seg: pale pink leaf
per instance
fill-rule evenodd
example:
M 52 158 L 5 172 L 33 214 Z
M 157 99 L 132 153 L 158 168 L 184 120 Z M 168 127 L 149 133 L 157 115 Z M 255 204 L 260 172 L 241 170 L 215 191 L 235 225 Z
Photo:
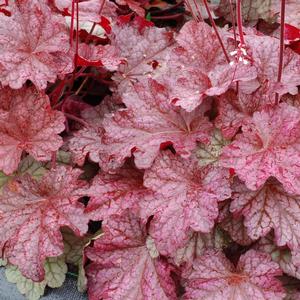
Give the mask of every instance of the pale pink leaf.
M 300 197 L 286 192 L 276 179 L 269 179 L 264 185 L 263 187 L 256 191 L 252 191 L 246 188 L 244 184 L 237 181 L 233 187 L 232 203 L 230 209 L 235 214 L 240 214 L 244 215 L 244 223 L 251 238 L 256 239 L 260 237 L 265 236 L 274 228 L 275 239 L 278 246 L 282 246 L 286 245 L 292 249 L 298 249 L 300 246 Z
M 290 276 L 300 279 L 300 266 L 297 266 L 293 259 L 293 256 L 290 250 L 286 247 L 279 247 L 275 244 L 273 240 L 274 240 L 273 234 L 270 234 L 265 237 L 261 238 L 257 244 L 255 245 L 255 249 L 261 251 L 263 251 L 271 255 L 273 261 L 274 261 L 279 264 L 279 265 L 283 272 Z
M 28 174 L 9 182 L 4 188 L 0 198 L 0 242 L 4 247 L 4 255 L 10 263 L 18 266 L 23 275 L 35 281 L 39 281 L 43 280 L 45 273 L 43 266 L 46 258 L 61 255 L 63 252 L 63 242 L 60 230 L 61 226 L 68 226 L 78 235 L 84 234 L 87 230 L 88 217 L 83 214 L 84 205 L 76 201 L 83 195 L 85 183 L 77 179 L 81 172 L 79 169 L 74 169 L 60 166 L 45 174 L 43 178 L 39 181 L 32 179 Z
M 161 199 L 147 202 L 141 204 L 143 210 L 144 208 L 149 215 L 154 214 L 154 218 L 150 226 L 150 233 L 155 240 L 159 251 L 163 254 L 171 253 L 181 247 L 187 242 L 191 229 L 205 233 L 210 232 L 214 225 L 214 221 L 218 215 L 218 201 L 222 201 L 230 197 L 231 191 L 229 181 L 229 173 L 224 169 L 212 166 L 200 167 L 196 158 L 192 156 L 188 159 L 184 159 L 169 152 L 163 152 L 155 161 L 151 168 L 145 171 L 144 181 L 144 185 L 157 193 L 162 195 Z
M 248 53 L 253 61 L 253 65 L 257 70 L 258 77 L 257 78 L 262 87 L 255 93 L 259 93 L 263 103 L 268 101 L 264 100 L 269 97 L 274 100 L 269 102 L 274 102 L 275 92 L 279 93 L 280 96 L 286 93 L 294 94 L 298 93 L 297 87 L 300 83 L 300 56 L 287 47 L 284 51 L 283 59 L 283 66 L 281 82 L 279 85 L 277 82 L 277 77 L 279 61 L 279 49 L 280 43 L 279 39 L 260 34 L 249 34 L 245 36 L 245 42 L 248 48 Z
M 111 45 L 115 47 L 119 52 L 119 56 L 125 59 L 127 62 L 119 66 L 119 70 L 113 77 L 114 80 L 118 82 L 118 90 L 121 91 L 126 88 L 129 82 L 135 82 L 139 79 L 147 76 L 155 78 L 165 70 L 168 61 L 168 57 L 170 49 L 174 43 L 171 33 L 168 33 L 165 29 L 154 27 L 147 27 L 140 29 L 136 23 L 130 24 L 114 25 L 112 29 L 113 32 L 110 37 L 111 39 Z M 130 44 L 128 41 L 130 38 Z
M 295 0 L 286 0 L 285 5 L 285 11 L 286 9 L 285 16 L 285 21 L 286 23 L 294 26 L 299 28 L 300 26 L 300 5 L 299 1 Z M 280 2 L 278 1 L 273 0 L 272 3 L 272 9 L 276 12 L 278 17 L 278 22 L 280 19 L 280 15 L 281 9 Z
M 265 253 L 252 250 L 241 256 L 236 268 L 225 256 L 222 252 L 210 250 L 206 252 L 200 257 L 196 259 L 191 269 L 187 269 L 184 274 L 186 291 L 183 299 L 192 300 L 200 299 L 213 300 L 233 299 L 238 300 L 250 299 L 267 300 L 282 300 L 286 294 L 280 282 L 276 277 L 283 274 L 277 263 L 271 261 L 271 257 Z
M 200 104 L 206 96 L 220 95 L 228 90 L 231 84 L 238 81 L 247 81 L 254 80 L 257 76 L 255 67 L 241 63 L 231 65 L 227 62 L 217 37 L 213 30 L 210 26 L 203 22 L 190 21 L 185 24 L 176 38 L 178 45 L 180 45 L 170 52 L 169 62 L 165 72 L 160 79 L 170 86 L 170 99 L 175 105 L 179 106 L 188 111 L 192 111 Z M 231 47 L 227 42 L 227 35 L 222 31 L 223 38 L 226 43 L 226 47 Z
M 103 66 L 109 70 L 110 71 L 116 71 L 122 60 L 118 55 L 116 48 L 114 46 L 108 45 L 102 46 L 104 45 L 97 45 L 81 43 L 79 45 L 79 49 L 78 49 L 80 57 L 84 59 L 87 66 L 94 66 L 98 67 Z
M 68 142 L 68 146 L 72 154 L 74 160 L 78 165 L 82 166 L 84 163 L 87 156 L 94 162 L 99 163 L 100 160 L 99 155 L 101 149 L 103 148 L 102 139 L 104 131 L 102 122 L 103 122 L 104 115 L 114 110 L 114 101 L 110 97 L 106 97 L 98 106 L 88 108 L 82 111 L 81 115 L 82 119 L 86 122 L 86 126 L 75 132 L 73 132 L 73 136 L 71 138 Z
M 264 107 L 264 103 L 262 102 L 262 98 L 256 97 L 252 94 L 245 96 L 239 97 L 234 90 L 230 90 L 219 97 L 218 102 L 218 110 L 219 112 L 214 124 L 221 130 L 225 138 L 230 139 L 234 136 L 246 120 L 252 116 L 255 111 L 260 111 Z
M 87 269 L 89 299 L 93 300 L 104 299 L 121 299 L 136 300 L 159 299 L 165 300 L 170 299 L 176 299 L 175 286 L 171 276 L 172 267 L 163 260 L 158 257 L 159 255 L 151 238 L 147 236 L 145 226 L 131 213 L 127 209 L 122 216 L 113 215 L 110 219 L 103 222 L 104 235 L 94 242 L 94 246 L 87 248 L 86 252 L 87 256 L 92 262 Z
M 0 38 L 0 81 L 4 86 L 7 85 L 15 89 L 21 88 L 27 80 L 31 80 L 38 89 L 42 89 L 46 88 L 48 82 L 54 82 L 58 75 L 63 75 L 72 72 L 73 68 L 73 60 L 70 51 L 69 36 L 62 16 L 57 15 L 52 12 L 44 0 L 39 1 L 35 0 L 21 1 L 15 1 L 9 0 L 9 6 L 12 16 L 6 16 L 0 13 L 0 25 L 1 29 Z
M 103 123 L 105 131 L 104 142 L 107 146 L 103 153 L 101 166 L 105 168 L 115 168 L 123 164 L 126 158 L 133 154 L 135 159 L 135 163 L 138 168 L 148 168 L 159 153 L 160 147 L 168 144 L 172 144 L 177 153 L 182 156 L 188 157 L 195 148 L 197 141 L 208 142 L 212 126 L 204 115 L 207 109 L 203 106 L 189 113 L 175 107 L 168 103 L 168 93 L 165 87 L 153 80 L 150 80 L 143 83 L 138 83 L 132 86 L 127 92 L 122 95 L 122 99 L 127 108 L 120 110 L 105 117 Z
M 106 0 L 86 0 L 78 2 L 79 14 L 79 21 L 87 21 L 92 22 L 99 23 L 103 14 L 106 17 L 112 17 L 116 15 L 115 10 L 116 12 L 116 6 L 113 2 Z M 71 16 L 72 14 L 72 0 L 54 0 L 54 3 L 59 10 Z M 74 14 L 76 17 L 76 4 L 74 4 Z
M 87 193 L 87 195 L 91 197 L 88 204 L 86 212 L 92 220 L 100 220 L 107 219 L 110 215 L 117 214 L 121 214 L 125 209 L 129 208 L 137 213 L 140 200 L 141 201 L 154 201 L 154 193 L 143 186 L 143 172 L 134 168 L 131 164 L 126 164 L 114 174 L 112 174 L 101 172 L 94 178 L 92 184 Z
M 11 102 L 7 111 L 1 111 L 0 116 L 0 169 L 9 174 L 16 170 L 22 154 L 24 150 L 39 161 L 46 161 L 51 159 L 51 155 L 53 151 L 57 151 L 63 143 L 62 139 L 58 134 L 62 132 L 65 127 L 64 123 L 65 119 L 62 113 L 51 109 L 48 97 L 44 94 L 37 91 L 33 88 L 23 88 L 15 91 L 3 90 L 4 93 L 8 93 L 11 98 Z M 5 97 L 3 94 L 1 97 Z
M 290 193 L 300 193 L 298 177 L 299 179 L 300 169 L 297 163 L 300 156 L 299 139 L 300 117 L 300 113 L 299 109 L 283 103 L 274 108 L 267 108 L 260 112 L 254 112 L 253 117 L 244 122 L 242 129 L 242 133 L 237 135 L 234 141 L 229 145 L 223 148 L 222 159 L 222 165 L 234 169 L 236 173 L 249 189 L 256 190 L 262 186 L 270 176 L 274 176 L 282 183 L 285 190 Z

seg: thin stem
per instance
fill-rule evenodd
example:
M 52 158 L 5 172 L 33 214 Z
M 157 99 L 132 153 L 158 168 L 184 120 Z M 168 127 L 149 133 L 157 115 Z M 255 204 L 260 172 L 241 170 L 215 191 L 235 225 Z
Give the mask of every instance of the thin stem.
M 232 23 L 233 33 L 234 34 L 235 46 L 236 47 L 238 46 L 237 42 L 236 27 L 236 21 L 234 15 L 233 5 L 232 4 L 232 0 L 229 0 L 230 7 L 230 11 Z
M 55 151 L 53 151 L 51 157 L 51 169 L 55 169 L 56 167 L 57 152 Z
M 67 118 L 77 122 L 81 124 L 86 127 L 89 127 L 89 124 L 87 122 L 80 118 L 68 113 L 64 112 L 64 114 L 66 117 Z
M 89 77 L 85 77 L 85 78 L 81 84 L 80 86 L 75 93 L 75 95 L 78 95 L 86 83 L 88 81 Z
M 70 44 L 72 47 L 73 43 L 73 39 L 74 23 L 74 16 L 75 6 L 75 2 L 74 2 L 75 0 L 72 1 L 71 17 L 70 33 Z
M 240 43 L 243 47 L 245 44 L 243 30 L 242 14 L 241 1 L 242 0 L 237 0 L 237 22 L 238 28 L 240 39 Z
M 230 7 L 230 11 L 232 23 L 234 38 L 235 43 L 235 47 L 236 49 L 238 45 L 236 31 L 236 19 L 234 15 L 233 5 L 232 4 L 232 0 L 229 0 Z M 236 91 L 238 95 L 239 92 L 239 83 L 240 82 L 236 81 Z
M 196 11 L 198 15 L 196 17 L 198 21 L 204 21 L 203 17 L 202 16 L 201 12 L 198 6 L 197 0 L 193 0 L 196 10 Z
M 280 27 L 281 25 L 280 32 L 280 43 L 279 62 L 278 73 L 277 78 L 277 82 L 279 83 L 281 82 L 283 67 L 284 46 L 284 33 L 285 15 L 285 0 L 281 0 L 281 14 Z M 276 103 L 280 102 L 279 101 L 279 95 L 280 94 L 276 93 L 275 100 Z
M 205 7 L 209 17 L 209 19 L 213 28 L 218 39 L 224 54 L 226 59 L 228 63 L 230 63 L 230 59 L 227 53 L 224 45 L 219 33 L 216 25 L 213 18 L 207 3 L 207 0 L 203 0 Z
M 178 14 L 173 14 L 165 16 L 151 16 L 151 19 L 164 20 L 173 19 L 183 16 L 183 13 L 176 13 Z
M 185 2 L 188 8 L 189 9 L 194 20 L 198 21 L 198 19 L 196 15 L 195 15 L 191 6 L 189 2 L 189 0 L 185 0 Z
M 79 43 L 79 5 L 78 0 L 76 0 L 76 56 L 78 55 Z M 75 69 L 76 67 L 76 61 L 75 63 Z

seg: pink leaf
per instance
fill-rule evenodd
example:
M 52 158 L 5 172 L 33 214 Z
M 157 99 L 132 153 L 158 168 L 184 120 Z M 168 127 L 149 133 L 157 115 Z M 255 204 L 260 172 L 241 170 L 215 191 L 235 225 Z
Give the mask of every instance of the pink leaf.
M 145 214 L 154 214 L 154 218 L 150 227 L 150 233 L 155 240 L 159 251 L 163 254 L 169 254 L 181 247 L 186 243 L 191 229 L 207 233 L 211 230 L 218 215 L 218 201 L 222 201 L 230 197 L 231 191 L 229 183 L 229 173 L 224 169 L 212 166 L 200 167 L 196 158 L 193 156 L 188 159 L 181 158 L 168 152 L 164 152 L 156 160 L 150 170 L 145 170 L 144 185 L 163 196 L 159 200 L 146 202 L 141 204 Z
M 116 0 L 116 2 L 120 5 L 128 5 L 130 9 L 136 13 L 138 15 L 142 17 L 144 17 L 145 13 L 145 11 L 142 6 L 143 2 L 147 3 L 147 0 L 146 1 L 144 0 L 141 1 L 141 0 L 136 1 L 132 0 Z
M 254 112 L 252 119 L 249 118 L 242 127 L 243 133 L 238 135 L 234 141 L 229 145 L 223 148 L 222 161 L 223 166 L 233 168 L 241 180 L 244 181 L 247 187 L 252 190 L 256 190 L 260 188 L 270 176 L 274 176 L 280 181 L 287 192 L 294 193 L 300 192 L 298 179 L 300 172 L 297 162 L 300 156 L 299 145 L 300 111 L 296 108 L 283 103 L 273 109 L 269 107 L 260 112 Z
M 171 253 L 171 258 L 175 265 L 179 266 L 184 264 L 184 263 L 188 265 L 193 263 L 194 259 L 201 256 L 206 250 L 211 249 L 220 249 L 227 247 L 230 240 L 226 234 L 219 228 L 215 227 L 210 233 L 191 232 L 188 241 L 184 246 L 185 247 L 180 248 L 175 252 Z
M 210 250 L 206 252 L 200 257 L 196 259 L 191 270 L 188 269 L 183 275 L 186 280 L 185 285 L 187 289 L 183 299 L 192 300 L 205 299 L 209 300 L 238 299 L 283 300 L 285 293 L 280 281 L 275 277 L 283 274 L 277 263 L 271 261 L 270 256 L 262 252 L 251 250 L 241 256 L 236 269 L 233 265 L 222 252 Z
M 139 202 L 144 201 L 154 201 L 154 193 L 143 186 L 143 172 L 134 168 L 129 163 L 122 168 L 118 170 L 116 174 L 100 173 L 94 178 L 91 186 L 87 193 L 90 198 L 86 211 L 91 219 L 98 220 L 107 219 L 110 215 L 117 214 L 121 214 L 125 209 L 129 208 L 133 211 L 137 211 L 138 209 Z
M 226 200 L 225 204 L 223 201 L 220 205 L 221 206 L 220 213 L 218 218 L 218 222 L 220 222 L 220 227 L 227 232 L 228 232 L 233 241 L 241 245 L 246 246 L 250 245 L 253 241 L 249 236 L 247 232 L 247 228 L 245 227 L 243 217 L 238 215 L 237 216 L 232 214 L 229 209 L 230 207 L 230 202 Z
M 174 283 L 170 275 L 173 268 L 162 259 L 158 257 L 159 255 L 151 238 L 147 236 L 145 226 L 127 210 L 123 216 L 113 216 L 108 220 L 103 222 L 104 229 L 104 235 L 93 244 L 95 245 L 86 250 L 87 257 L 92 261 L 87 270 L 89 299 L 93 300 L 104 299 L 126 299 L 130 300 L 143 299 L 176 299 L 175 288 Z
M 72 55 L 70 54 L 69 37 L 62 17 L 51 12 L 44 0 L 39 1 L 35 0 L 21 1 L 20 0 L 14 1 L 10 0 L 9 5 L 12 14 L 10 17 L 0 13 L 0 26 L 2 29 L 0 35 L 0 81 L 4 86 L 8 85 L 12 88 L 17 89 L 22 87 L 26 80 L 31 80 L 39 90 L 46 88 L 48 82 L 54 82 L 58 75 L 63 75 L 71 72 L 73 69 Z
M 244 223 L 251 238 L 256 239 L 267 234 L 274 228 L 275 239 L 278 246 L 288 245 L 292 249 L 296 249 L 300 247 L 300 238 L 299 234 L 300 226 L 300 197 L 296 195 L 288 194 L 277 181 L 273 179 L 269 179 L 262 188 L 254 192 L 247 189 L 244 184 L 237 182 L 233 188 L 233 201 L 231 204 L 230 210 L 236 214 L 242 214 L 245 218 Z
M 179 47 L 175 48 L 170 54 L 169 61 L 166 72 L 161 76 L 163 81 L 167 83 L 170 87 L 170 98 L 175 105 L 179 106 L 188 111 L 192 111 L 200 104 L 206 96 L 220 95 L 228 90 L 231 84 L 238 81 L 249 81 L 255 79 L 257 75 L 255 67 L 241 63 L 231 66 L 226 60 L 219 42 L 213 30 L 210 26 L 203 22 L 190 21 L 185 24 L 176 38 Z M 222 31 L 223 38 L 226 42 L 227 38 L 226 34 Z
M 101 16 L 103 15 L 109 17 L 115 17 L 116 6 L 113 2 L 104 0 L 86 0 L 78 2 L 79 14 L 79 21 L 86 21 L 98 23 L 101 21 Z M 72 4 L 73 0 L 54 0 L 56 7 L 65 14 L 72 16 Z M 75 2 L 74 8 L 75 12 L 74 14 L 76 17 L 76 2 Z
M 62 139 L 58 134 L 63 131 L 65 127 L 64 123 L 65 119 L 62 113 L 51 109 L 48 98 L 45 94 L 37 92 L 34 88 L 25 88 L 14 91 L 7 89 L 2 90 L 4 94 L 0 95 L 2 99 L 9 95 L 11 102 L 7 111 L 0 111 L 0 169 L 7 174 L 14 172 L 17 168 L 23 151 L 25 151 L 34 157 L 37 161 L 46 161 L 51 159 L 52 152 L 58 150 L 62 144 Z
M 276 82 L 277 78 L 279 59 L 279 39 L 263 35 L 251 34 L 245 36 L 246 43 L 249 48 L 249 54 L 253 60 L 253 65 L 257 68 L 258 80 L 262 87 L 255 93 L 259 93 L 264 103 L 266 98 L 275 98 L 275 92 L 279 93 L 280 96 L 286 93 L 294 94 L 298 93 L 297 87 L 300 83 L 300 56 L 295 53 L 290 49 L 286 48 L 284 51 L 284 59 L 282 77 L 280 85 Z
M 68 146 L 73 156 L 74 161 L 81 166 L 84 164 L 86 156 L 89 155 L 89 157 L 92 161 L 97 163 L 100 161 L 99 154 L 102 148 L 104 147 L 102 143 L 102 138 L 104 131 L 102 122 L 105 114 L 110 112 L 114 110 L 114 105 L 112 100 L 108 97 L 102 101 L 100 105 L 93 107 L 88 108 L 81 113 L 83 120 L 87 123 L 85 127 L 73 133 L 73 137 L 68 141 Z
M 116 24 L 113 28 L 113 32 L 110 37 L 111 39 L 111 45 L 118 49 L 120 58 L 121 56 L 126 60 L 125 64 L 119 66 L 119 71 L 114 75 L 113 79 L 119 83 L 118 90 L 121 91 L 131 82 L 135 82 L 139 79 L 147 76 L 155 78 L 157 76 L 165 69 L 168 59 L 168 54 L 174 43 L 174 41 L 171 34 L 164 29 L 153 27 L 145 27 L 140 30 L 137 22 L 127 24 L 119 25 Z
M 77 66 L 92 66 L 99 67 L 103 66 L 109 70 L 109 71 L 113 71 L 117 70 L 118 66 L 123 60 L 117 55 L 117 51 L 114 46 L 108 45 L 89 45 L 82 43 L 79 46 L 79 56 L 77 56 Z
M 246 96 L 244 95 L 241 97 L 232 90 L 230 90 L 224 94 L 219 97 L 218 105 L 219 113 L 215 121 L 216 126 L 221 129 L 224 136 L 229 139 L 233 137 L 248 118 L 251 118 L 254 112 L 262 110 L 268 103 L 264 103 L 260 97 L 256 97 L 255 93 Z
M 81 172 L 79 169 L 74 169 L 61 166 L 48 172 L 39 182 L 26 175 L 22 178 L 18 178 L 10 182 L 6 185 L 0 198 L 0 242 L 4 247 L 4 254 L 10 263 L 18 266 L 23 275 L 35 281 L 39 281 L 43 280 L 45 272 L 43 268 L 43 263 L 47 257 L 57 256 L 63 253 L 63 245 L 62 236 L 59 230 L 63 226 L 68 226 L 78 235 L 84 234 L 87 230 L 88 219 L 83 213 L 83 205 L 76 201 L 84 194 L 78 189 L 85 187 L 85 182 L 76 180 Z
M 269 235 L 265 237 L 260 239 L 258 243 L 254 246 L 256 250 L 262 251 L 268 254 L 272 257 L 272 260 L 279 264 L 279 265 L 283 272 L 289 275 L 290 276 L 300 279 L 300 266 L 296 266 L 298 265 L 294 262 L 293 256 L 291 252 L 288 248 L 284 247 L 277 247 L 273 241 L 273 234 L 269 234 Z
M 103 124 L 105 131 L 104 143 L 108 146 L 104 149 L 101 166 L 107 169 L 115 168 L 123 164 L 126 158 L 133 154 L 135 159 L 135 163 L 138 168 L 148 168 L 159 153 L 160 147 L 166 143 L 172 144 L 178 154 L 187 158 L 193 149 L 195 149 L 197 141 L 207 142 L 212 128 L 206 117 L 203 116 L 207 108 L 200 107 L 192 113 L 187 113 L 180 109 L 175 108 L 167 102 L 168 96 L 166 88 L 152 79 L 143 83 L 138 83 L 127 89 L 128 91 L 122 95 L 122 99 L 127 108 L 118 111 L 105 117 Z

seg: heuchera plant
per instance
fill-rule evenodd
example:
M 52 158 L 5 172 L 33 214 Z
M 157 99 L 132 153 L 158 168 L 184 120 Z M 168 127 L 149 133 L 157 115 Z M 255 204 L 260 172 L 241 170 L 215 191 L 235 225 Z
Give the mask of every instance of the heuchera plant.
M 86 292 L 90 300 L 193 300 L 252 300 L 300 300 L 300 2 L 295 0 L 219 0 L 156 1 L 142 0 L 0 0 L 0 265 L 6 268 L 6 276 L 29 300 L 37 300 L 43 295 L 46 287 L 56 288 L 62 286 L 67 275 L 77 277 L 79 291 Z

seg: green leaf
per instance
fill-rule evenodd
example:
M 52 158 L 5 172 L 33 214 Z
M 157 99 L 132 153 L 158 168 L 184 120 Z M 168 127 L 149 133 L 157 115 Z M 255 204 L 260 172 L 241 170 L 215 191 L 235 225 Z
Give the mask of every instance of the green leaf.
M 12 176 L 8 176 L 4 174 L 4 173 L 0 171 L 0 190 L 2 189 L 4 185 L 8 182 L 11 177 Z
M 38 283 L 24 277 L 16 266 L 10 265 L 8 265 L 5 272 L 7 280 L 12 283 L 16 284 L 17 288 L 21 294 L 25 295 L 26 298 L 30 300 L 38 300 L 44 293 L 45 288 L 46 286 L 46 282 L 44 281 Z
M 211 164 L 217 164 L 220 155 L 223 147 L 228 144 L 229 144 L 229 141 L 225 140 L 222 135 L 220 131 L 221 130 L 215 129 L 214 133 L 211 139 L 210 144 L 206 145 L 207 144 L 200 144 L 199 146 L 196 154 L 199 161 L 200 166 L 205 166 Z
M 84 264 L 83 263 L 81 258 L 81 262 L 79 264 L 78 269 L 79 267 L 78 271 L 77 288 L 79 292 L 84 293 L 86 291 L 87 287 L 87 278 L 85 272 Z
M 146 16 L 146 20 L 151 21 L 151 14 L 149 11 Z
M 5 259 L 1 259 L 0 257 L 0 267 L 6 266 L 7 264 L 7 260 Z
M 52 288 L 56 288 L 62 286 L 65 280 L 67 271 L 68 270 L 67 265 L 65 261 L 65 257 L 64 256 L 61 256 L 57 257 L 50 257 L 46 260 L 45 265 L 45 280 L 48 286 Z
M 28 174 L 32 176 L 34 178 L 38 180 L 39 179 L 45 174 L 46 170 L 47 169 L 43 166 L 46 164 L 37 161 L 35 160 L 30 156 L 26 156 L 20 163 L 17 171 L 15 175 L 21 175 Z
M 52 288 L 56 288 L 62 286 L 65 280 L 67 271 L 67 266 L 64 255 L 57 257 L 50 257 L 46 259 L 45 266 L 45 279 L 41 282 L 35 282 L 23 276 L 17 267 L 13 265 L 7 265 L 5 273 L 8 281 L 12 283 L 16 284 L 17 288 L 21 294 L 25 295 L 28 300 L 38 300 L 44 293 L 46 286 L 48 286 Z
M 99 237 L 99 235 L 102 235 L 102 232 L 98 232 L 94 235 L 87 235 L 84 237 L 79 237 L 74 234 L 69 228 L 62 228 L 62 232 L 64 240 L 64 254 L 66 258 L 66 263 L 72 264 L 78 268 L 78 274 L 77 287 L 79 292 L 85 292 L 87 284 L 87 279 L 85 275 L 84 262 L 84 249 L 89 245 L 91 241 Z
M 11 175 L 7 175 L 0 171 L 0 191 L 6 183 L 12 179 L 16 176 L 27 174 L 31 175 L 32 177 L 36 179 L 40 179 L 42 177 L 46 170 L 43 163 L 35 161 L 31 156 L 25 156 L 27 157 L 23 158 L 18 167 L 17 171 Z

